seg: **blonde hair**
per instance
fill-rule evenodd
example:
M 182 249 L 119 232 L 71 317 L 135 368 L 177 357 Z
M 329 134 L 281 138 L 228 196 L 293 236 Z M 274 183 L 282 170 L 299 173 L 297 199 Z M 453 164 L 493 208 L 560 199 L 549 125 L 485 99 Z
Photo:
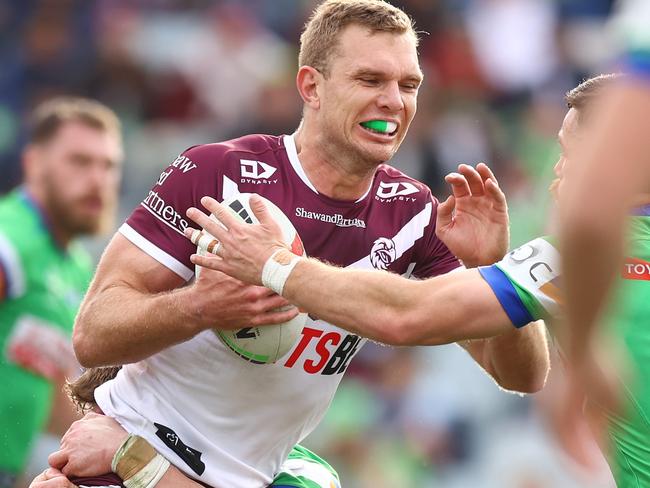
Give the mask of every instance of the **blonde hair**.
M 409 33 L 413 35 L 417 45 L 418 37 L 412 20 L 405 12 L 383 0 L 325 0 L 315 10 L 306 24 L 300 40 L 299 66 L 311 66 L 327 76 L 330 58 L 336 53 L 339 35 L 343 29 L 349 25 L 357 25 L 368 28 L 372 33 L 383 32 L 398 34 Z
M 117 116 L 110 108 L 94 100 L 78 97 L 56 97 L 42 103 L 34 109 L 31 119 L 31 142 L 35 144 L 41 144 L 49 142 L 55 135 L 62 125 L 69 122 L 77 122 L 95 129 L 112 133 L 119 139 L 121 134 L 121 127 Z

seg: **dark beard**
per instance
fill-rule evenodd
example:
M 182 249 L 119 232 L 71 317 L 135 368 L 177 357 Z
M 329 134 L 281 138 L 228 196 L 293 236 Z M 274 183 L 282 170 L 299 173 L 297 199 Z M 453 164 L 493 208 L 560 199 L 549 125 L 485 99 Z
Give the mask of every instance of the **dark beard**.
M 73 237 L 83 235 L 97 235 L 102 229 L 102 222 L 105 218 L 105 211 L 99 219 L 82 219 L 75 216 L 67 203 L 62 201 L 58 196 L 56 189 L 47 183 L 46 188 L 46 200 L 44 203 L 45 208 L 43 209 L 46 213 L 54 226 L 59 228 L 68 236 Z

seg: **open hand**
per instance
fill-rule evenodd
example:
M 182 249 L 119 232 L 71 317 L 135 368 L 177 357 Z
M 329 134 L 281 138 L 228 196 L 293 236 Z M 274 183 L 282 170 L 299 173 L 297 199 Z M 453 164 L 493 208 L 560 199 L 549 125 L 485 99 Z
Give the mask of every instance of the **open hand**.
M 491 264 L 501 259 L 509 248 L 509 220 L 506 199 L 488 165 L 481 163 L 476 168 L 463 164 L 459 165 L 458 172 L 447 175 L 445 179 L 451 186 L 452 195 L 437 207 L 436 234 L 459 259 L 468 267 Z

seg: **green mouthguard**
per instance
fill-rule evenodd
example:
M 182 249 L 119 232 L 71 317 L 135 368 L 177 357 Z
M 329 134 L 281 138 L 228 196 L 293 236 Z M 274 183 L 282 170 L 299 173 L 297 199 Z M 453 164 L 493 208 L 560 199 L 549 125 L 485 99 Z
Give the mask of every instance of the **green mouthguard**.
M 380 132 L 385 133 L 389 133 L 395 130 L 397 124 L 381 120 L 373 120 L 371 121 L 363 122 L 360 124 L 364 127 Z

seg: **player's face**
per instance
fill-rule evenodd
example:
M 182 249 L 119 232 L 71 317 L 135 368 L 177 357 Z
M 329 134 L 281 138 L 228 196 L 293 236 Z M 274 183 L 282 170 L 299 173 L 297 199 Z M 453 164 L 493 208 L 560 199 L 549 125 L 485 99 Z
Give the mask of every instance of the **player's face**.
M 70 122 L 62 125 L 52 140 L 37 148 L 36 158 L 39 169 L 39 185 L 43 192 L 45 208 L 55 223 L 70 236 L 96 233 L 112 223 L 120 176 L 121 147 L 119 140 L 114 134 L 96 129 L 76 122 Z
M 367 29 L 357 25 L 350 25 L 341 33 L 336 53 L 331 56 L 329 63 L 329 76 L 324 79 L 321 95 L 321 121 L 330 141 L 336 141 L 339 151 L 347 152 L 374 165 L 387 161 L 394 155 L 404 138 L 415 114 L 418 90 L 422 79 L 414 36 L 409 34 L 371 33 Z M 368 123 L 375 124 L 376 130 L 367 127 Z
M 570 176 L 573 166 L 571 158 L 575 151 L 580 135 L 578 131 L 578 114 L 576 110 L 572 108 L 567 113 L 564 119 L 560 130 L 558 133 L 558 140 L 561 150 L 560 156 L 554 168 L 557 179 L 551 184 L 551 189 L 557 199 L 561 198 L 562 190 L 565 185 L 566 181 Z

